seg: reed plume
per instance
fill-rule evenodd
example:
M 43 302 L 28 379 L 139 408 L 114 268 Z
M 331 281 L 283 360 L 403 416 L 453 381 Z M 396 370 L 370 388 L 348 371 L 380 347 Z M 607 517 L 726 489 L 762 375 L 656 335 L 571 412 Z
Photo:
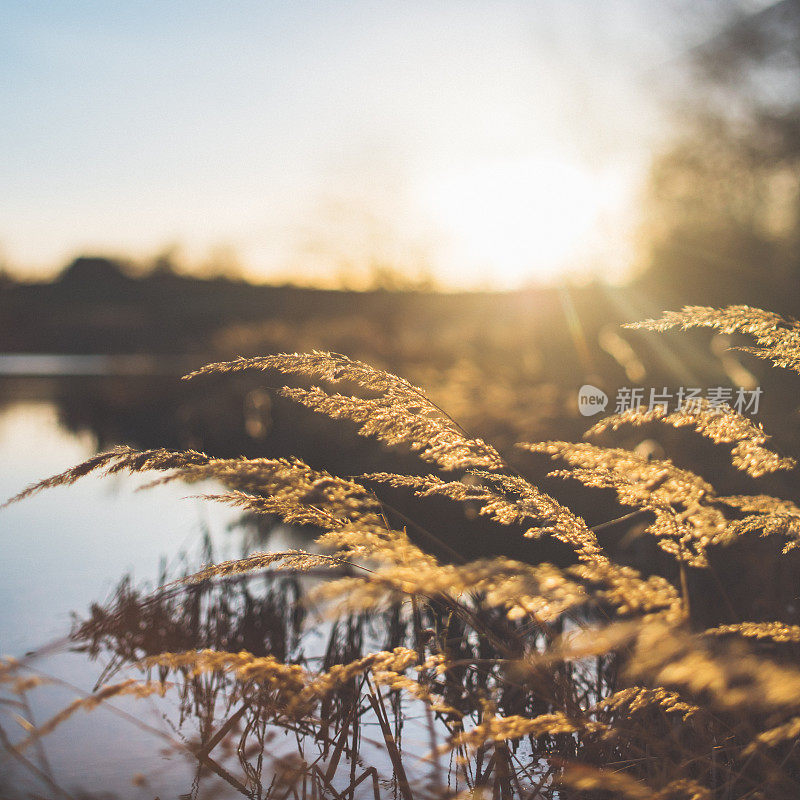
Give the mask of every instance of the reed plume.
M 741 333 L 751 336 L 756 342 L 756 346 L 736 348 L 785 368 L 800 372 L 800 322 L 792 319 L 786 319 L 775 313 L 744 305 L 737 305 L 721 309 L 698 306 L 687 306 L 677 312 L 665 312 L 662 317 L 629 324 L 628 328 L 649 330 L 663 332 L 671 329 L 710 328 L 725 334 Z

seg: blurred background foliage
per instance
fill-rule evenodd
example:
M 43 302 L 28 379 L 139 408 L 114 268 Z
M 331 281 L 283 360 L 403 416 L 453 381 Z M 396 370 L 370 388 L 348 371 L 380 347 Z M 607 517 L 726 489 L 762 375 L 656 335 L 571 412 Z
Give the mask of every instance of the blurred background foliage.
M 672 302 L 707 304 L 749 303 L 797 311 L 800 270 L 800 61 L 800 3 L 786 1 L 775 3 L 756 13 L 735 13 L 721 32 L 690 50 L 687 57 L 687 84 L 672 102 L 679 120 L 678 134 L 653 161 L 646 193 L 641 243 L 642 286 Z

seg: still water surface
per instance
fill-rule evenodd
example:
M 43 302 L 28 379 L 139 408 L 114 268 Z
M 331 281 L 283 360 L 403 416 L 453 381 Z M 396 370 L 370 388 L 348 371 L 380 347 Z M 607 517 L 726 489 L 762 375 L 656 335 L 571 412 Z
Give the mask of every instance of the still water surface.
M 175 569 L 183 562 L 195 567 L 200 563 L 203 534 L 208 533 L 217 559 L 241 557 L 244 548 L 241 531 L 230 530 L 239 514 L 220 505 L 186 497 L 214 487 L 169 485 L 136 492 L 149 477 L 120 475 L 104 478 L 89 475 L 70 487 L 49 490 L 0 511 L 0 655 L 20 657 L 68 635 L 73 613 L 86 617 L 91 603 L 107 600 L 122 577 L 130 573 L 137 584 L 156 585 L 163 560 Z M 72 797 L 176 797 L 191 788 L 193 768 L 181 755 L 164 751 L 164 743 L 118 715 L 102 709 L 76 715 L 43 741 L 43 752 L 25 751 L 36 764 L 44 763 L 60 787 Z M 5 500 L 29 484 L 70 467 L 97 451 L 93 435 L 67 430 L 59 421 L 59 408 L 53 400 L 32 396 L 28 385 L 25 399 L 6 400 L 0 408 L 0 497 Z M 32 661 L 38 671 L 90 692 L 103 666 L 63 646 Z M 0 797 L 58 796 L 53 788 L 0 748 Z M 33 708 L 18 715 L 39 724 L 77 697 L 71 688 L 58 684 L 30 693 Z M 171 734 L 164 717 L 165 701 L 119 699 L 112 704 Z M 9 740 L 18 741 L 26 735 L 13 711 L 0 706 L 0 727 Z

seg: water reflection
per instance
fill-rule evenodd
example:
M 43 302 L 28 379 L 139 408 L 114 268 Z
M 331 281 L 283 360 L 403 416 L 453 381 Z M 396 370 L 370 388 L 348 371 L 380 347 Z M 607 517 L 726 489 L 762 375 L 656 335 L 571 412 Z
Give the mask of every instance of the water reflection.
M 0 586 L 0 655 L 17 657 L 55 641 L 63 641 L 73 625 L 72 612 L 85 615 L 92 604 L 114 595 L 121 576 L 129 574 L 130 586 L 156 585 L 163 570 L 180 571 L 183 563 L 195 565 L 204 558 L 203 547 L 213 547 L 217 557 L 239 557 L 254 547 L 298 546 L 291 531 L 278 529 L 265 541 L 263 529 L 239 525 L 239 514 L 220 506 L 186 498 L 186 487 L 159 487 L 147 492 L 135 491 L 145 481 L 125 478 L 95 479 L 91 476 L 68 490 L 55 490 L 4 510 L 0 524 L 0 559 L 6 568 Z M 181 756 L 158 754 L 165 742 L 105 709 L 95 715 L 76 718 L 42 744 L 52 773 L 74 797 L 88 792 L 127 797 L 175 796 L 191 785 L 192 770 Z M 95 451 L 99 437 L 91 430 L 63 426 L 63 411 L 53 399 L 65 386 L 42 382 L 24 387 L 28 399 L 6 381 L 3 385 L 7 401 L 0 411 L 0 494 L 5 499 L 29 483 L 81 461 Z M 32 667 L 67 684 L 48 685 L 30 696 L 30 710 L 4 705 L 0 708 L 0 727 L 13 742 L 23 732 L 14 715 L 40 723 L 73 701 L 76 690 L 90 692 L 102 669 L 84 653 L 70 652 L 65 645 L 36 659 Z M 8 797 L 26 797 L 32 792 L 48 791 L 46 782 L 6 752 L 0 752 L 0 786 Z M 122 698 L 115 704 L 161 729 L 166 726 L 155 701 L 144 706 Z M 153 773 L 148 789 L 135 790 L 129 782 L 145 763 Z M 32 388 L 41 389 L 36 400 Z

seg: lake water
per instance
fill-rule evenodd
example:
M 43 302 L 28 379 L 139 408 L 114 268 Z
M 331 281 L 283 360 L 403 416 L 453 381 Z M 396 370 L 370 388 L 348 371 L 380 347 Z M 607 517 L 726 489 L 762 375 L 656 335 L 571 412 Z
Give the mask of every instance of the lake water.
M 47 491 L 0 511 L 0 655 L 19 657 L 65 638 L 70 630 L 73 612 L 85 618 L 92 603 L 106 601 L 123 576 L 130 573 L 137 584 L 156 584 L 163 560 L 174 568 L 181 561 L 196 567 L 202 559 L 202 540 L 207 531 L 217 559 L 240 557 L 246 548 L 241 530 L 229 530 L 239 513 L 218 504 L 185 497 L 215 487 L 171 485 L 136 491 L 149 477 L 121 475 L 105 478 L 89 475 L 72 486 Z M 105 708 L 88 713 L 79 713 L 26 753 L 27 766 L 0 747 L 0 796 L 7 798 L 38 796 L 169 798 L 190 791 L 195 767 L 183 755 L 164 749 L 165 741 Z M 109 366 L 88 358 L 77 364 L 41 359 L 0 361 L 0 368 L 8 368 L 0 384 L 5 399 L 0 408 L 0 497 L 4 500 L 31 483 L 68 468 L 97 451 L 97 436 L 63 424 L 63 407 L 53 399 L 53 387 L 42 375 L 74 370 L 105 370 Z M 29 662 L 36 672 L 62 682 L 30 691 L 31 709 L 0 705 L 0 724 L 4 738 L 16 742 L 25 737 L 24 721 L 40 724 L 77 697 L 72 687 L 90 693 L 103 665 L 60 645 Z M 109 704 L 172 736 L 164 716 L 169 712 L 169 700 L 119 700 Z M 9 373 L 41 376 L 20 389 Z

